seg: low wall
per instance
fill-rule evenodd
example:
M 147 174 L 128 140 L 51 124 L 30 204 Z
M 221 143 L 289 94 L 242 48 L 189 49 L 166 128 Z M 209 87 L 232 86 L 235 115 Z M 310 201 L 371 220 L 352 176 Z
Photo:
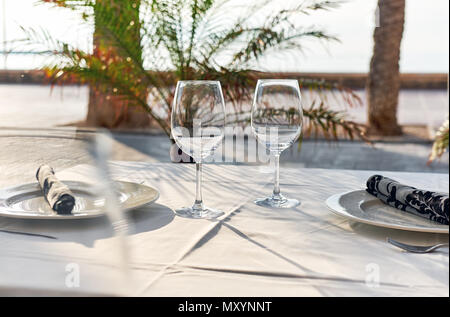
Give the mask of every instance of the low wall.
M 279 73 L 274 73 L 259 73 L 257 77 L 264 78 L 297 78 L 323 80 L 331 82 L 336 82 L 346 87 L 357 89 L 364 89 L 367 78 L 367 73 Z M 448 74 L 444 73 L 402 73 L 400 77 L 402 89 L 448 89 Z M 49 80 L 45 78 L 45 73 L 41 70 L 0 70 L 0 83 L 33 84 L 49 84 Z

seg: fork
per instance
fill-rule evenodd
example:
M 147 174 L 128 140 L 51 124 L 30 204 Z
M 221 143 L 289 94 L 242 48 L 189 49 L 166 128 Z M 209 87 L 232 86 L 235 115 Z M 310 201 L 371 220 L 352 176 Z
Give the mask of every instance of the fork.
M 443 243 L 430 246 L 418 246 L 406 244 L 397 241 L 390 238 L 389 239 L 388 237 L 387 242 L 397 247 L 407 251 L 409 252 L 418 253 L 427 253 L 432 252 L 437 249 L 440 248 L 445 247 L 449 247 L 449 243 Z

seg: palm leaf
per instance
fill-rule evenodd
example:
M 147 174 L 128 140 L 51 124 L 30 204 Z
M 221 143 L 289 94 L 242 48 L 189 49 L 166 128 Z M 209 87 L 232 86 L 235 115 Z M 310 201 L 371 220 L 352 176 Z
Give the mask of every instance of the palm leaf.
M 237 14 L 230 14 L 231 0 L 140 0 L 140 15 L 131 26 L 128 19 L 123 19 L 116 8 L 104 5 L 99 1 L 85 0 L 73 1 L 53 0 L 53 4 L 66 7 L 80 13 L 86 23 L 95 23 L 96 29 L 107 39 L 108 47 L 104 49 L 100 58 L 55 39 L 43 31 L 27 30 L 27 43 L 38 44 L 59 56 L 58 60 L 46 68 L 50 77 L 56 81 L 74 77 L 101 90 L 115 93 L 125 100 L 134 100 L 154 118 L 165 132 L 169 134 L 169 117 L 176 81 L 184 79 L 212 79 L 221 81 L 226 100 L 234 106 L 236 123 L 248 124 L 248 107 L 257 79 L 265 74 L 254 71 L 251 65 L 267 54 L 276 51 L 296 50 L 303 49 L 303 40 L 309 38 L 321 41 L 337 40 L 323 30 L 297 25 L 298 15 L 308 15 L 318 10 L 330 10 L 338 5 L 339 1 L 303 1 L 300 5 L 279 9 L 265 16 L 266 9 L 271 0 L 257 1 L 251 4 L 243 3 L 236 10 Z M 343 136 L 350 138 L 358 137 L 364 139 L 363 127 L 347 119 L 344 111 L 332 111 L 329 106 L 339 103 L 349 106 L 361 104 L 359 97 L 352 91 L 336 84 L 321 81 L 300 79 L 301 90 L 312 90 L 317 96 L 317 101 L 305 110 L 306 131 L 315 131 L 331 139 Z M 124 1 L 121 8 L 122 16 L 134 11 L 130 6 L 136 5 L 135 1 Z M 134 37 L 128 35 L 137 30 L 140 34 L 140 39 L 137 43 Z M 143 92 L 149 93 L 149 100 L 145 99 Z M 253 21 L 265 21 L 257 26 Z

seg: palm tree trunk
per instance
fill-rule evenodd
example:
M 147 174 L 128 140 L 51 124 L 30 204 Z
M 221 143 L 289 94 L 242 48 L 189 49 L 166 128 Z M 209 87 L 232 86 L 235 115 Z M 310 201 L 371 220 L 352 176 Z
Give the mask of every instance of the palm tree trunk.
M 398 97 L 400 86 L 399 71 L 400 48 L 404 26 L 404 22 L 405 0 L 378 0 L 378 24 L 374 31 L 374 45 L 373 54 L 370 65 L 370 71 L 367 84 L 368 112 L 368 117 L 369 133 L 388 136 L 391 135 L 399 135 L 402 133 L 397 121 L 397 109 Z
M 112 62 L 125 59 L 129 56 L 115 49 L 114 42 L 114 38 L 109 34 L 113 33 L 129 46 L 130 50 L 137 53 L 142 64 L 142 50 L 140 44 L 139 1 L 107 0 L 97 0 L 94 11 L 95 13 L 95 28 L 93 40 L 94 48 L 93 54 L 99 58 L 111 59 Z M 114 87 L 102 87 L 91 85 L 90 88 L 87 120 L 87 124 L 93 126 L 100 126 L 110 128 L 140 128 L 147 127 L 150 122 L 150 118 L 138 103 L 116 94 Z M 108 15 L 115 17 L 111 20 L 105 21 L 105 19 L 100 18 L 100 14 L 107 15 L 107 13 L 113 13 Z M 141 98 L 146 100 L 147 94 L 144 88 Z

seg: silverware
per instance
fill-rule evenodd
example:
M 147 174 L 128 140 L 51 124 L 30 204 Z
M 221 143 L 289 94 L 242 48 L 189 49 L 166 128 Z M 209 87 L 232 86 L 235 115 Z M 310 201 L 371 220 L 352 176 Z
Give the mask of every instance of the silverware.
M 51 239 L 57 239 L 56 237 L 47 235 L 33 233 L 17 231 L 9 230 L 0 229 L 0 232 L 7 233 L 23 235 L 32 236 L 41 237 Z
M 406 244 L 397 241 L 390 238 L 389 239 L 388 237 L 387 242 L 397 247 L 407 251 L 409 252 L 418 253 L 427 253 L 432 252 L 437 249 L 440 248 L 445 247 L 449 247 L 449 243 L 443 243 L 430 246 L 418 246 Z

